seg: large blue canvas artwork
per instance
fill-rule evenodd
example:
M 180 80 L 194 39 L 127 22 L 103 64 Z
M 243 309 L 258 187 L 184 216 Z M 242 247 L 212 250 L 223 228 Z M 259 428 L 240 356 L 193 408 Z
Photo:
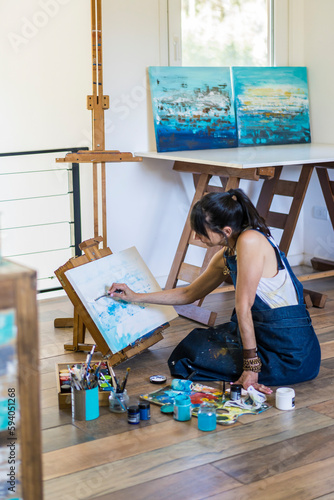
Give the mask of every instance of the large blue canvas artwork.
M 232 67 L 232 74 L 235 99 L 239 146 L 264 145 L 302 143 L 311 143 L 309 112 L 307 72 L 306 67 Z
M 85 308 L 103 336 L 113 354 L 118 352 L 153 331 L 160 326 L 177 317 L 174 307 L 148 304 L 138 304 L 108 297 L 103 297 L 97 300 L 114 282 L 125 283 L 136 292 L 149 292 L 160 291 L 161 289 L 136 249 L 134 247 L 118 252 L 66 271 L 66 275 Z
M 237 138 L 235 112 L 233 105 L 230 68 L 220 67 L 149 67 L 149 74 L 156 142 L 158 152 L 185 150 L 228 148 L 237 146 Z

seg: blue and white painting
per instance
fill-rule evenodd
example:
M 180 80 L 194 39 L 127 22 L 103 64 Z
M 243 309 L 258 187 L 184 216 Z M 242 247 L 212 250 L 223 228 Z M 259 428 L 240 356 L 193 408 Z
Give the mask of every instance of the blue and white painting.
M 149 67 L 149 74 L 156 142 L 158 152 L 223 148 L 237 147 L 237 137 L 235 113 L 232 97 L 231 76 L 230 68 L 224 67 Z
M 113 254 L 69 270 L 65 272 L 67 277 L 81 301 L 107 343 L 112 353 L 118 352 L 167 322 L 177 317 L 175 309 L 170 306 L 131 303 L 109 297 L 103 297 L 96 301 L 95 299 L 103 295 L 113 283 L 126 283 L 133 291 L 143 293 L 158 291 L 162 290 L 134 246 L 123 251 Z
M 16 429 L 20 428 L 20 411 L 19 402 L 20 398 L 18 384 L 17 334 L 16 317 L 15 309 L 2 309 L 0 312 L 0 498 L 4 500 L 15 499 L 23 499 L 22 492 L 21 476 L 22 474 L 20 461 L 16 461 L 15 468 L 15 485 L 12 485 L 15 491 L 13 494 L 9 487 L 9 477 L 10 470 L 9 465 L 10 451 L 9 442 L 15 440 L 16 456 L 20 456 L 20 443 L 17 439 Z
M 303 143 L 311 142 L 309 114 L 307 71 L 305 67 L 232 67 L 232 74 L 235 100 L 239 146 L 288 144 Z

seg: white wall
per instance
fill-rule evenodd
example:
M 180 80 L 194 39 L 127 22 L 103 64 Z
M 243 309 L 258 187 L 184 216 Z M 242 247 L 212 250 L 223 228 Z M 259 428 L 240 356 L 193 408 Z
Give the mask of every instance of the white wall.
M 3 76 L 0 83 L 2 110 L 0 114 L 0 152 L 58 148 L 73 146 L 91 146 L 91 112 L 86 109 L 86 95 L 92 94 L 91 60 L 90 0 L 17 0 L 13 2 L 2 3 L 0 9 L 0 61 Z M 150 65 L 168 64 L 167 31 L 167 0 L 106 0 L 102 2 L 103 26 L 104 93 L 110 96 L 110 109 L 105 112 L 106 124 L 106 148 L 132 152 L 152 149 L 155 145 L 150 99 L 147 86 L 146 68 Z M 108 245 L 115 251 L 135 245 L 156 277 L 162 277 L 162 286 L 169 271 L 188 210 L 192 192 L 189 187 L 190 179 L 172 171 L 172 165 L 158 162 L 107 164 L 108 228 Z M 83 239 L 93 237 L 91 169 L 90 165 L 81 165 L 82 186 Z
M 334 76 L 334 65 L 332 55 L 332 49 L 334 45 L 334 35 L 332 23 L 334 16 L 334 2 L 330 0 L 290 0 L 289 5 L 289 65 L 305 65 L 308 69 L 309 94 L 310 98 L 310 111 L 312 142 L 325 143 L 334 143 L 334 101 L 331 96 Z M 316 173 L 313 173 L 303 207 L 304 227 L 304 259 L 307 263 L 311 257 L 315 256 L 334 260 L 334 237 L 333 230 L 330 220 L 325 221 L 314 218 L 312 212 L 314 206 L 325 207 L 325 203 Z M 333 173 L 329 171 L 329 176 L 333 179 Z
M 91 113 L 86 110 L 86 95 L 91 94 L 90 0 L 16 0 L 0 4 L 0 62 L 3 76 L 0 83 L 2 106 L 0 117 L 0 152 L 75 146 L 91 146 Z M 168 65 L 167 36 L 167 0 L 103 0 L 103 33 L 104 93 L 110 96 L 111 107 L 106 113 L 106 148 L 135 152 L 153 149 L 155 145 L 150 99 L 147 83 L 146 69 L 150 65 Z M 146 160 L 141 163 L 109 164 L 107 168 L 108 210 L 108 245 L 115 251 L 135 245 L 154 274 L 163 286 L 171 265 L 193 193 L 191 175 L 174 173 L 170 163 Z M 276 29 L 280 40 L 275 64 L 307 65 L 309 72 L 312 130 L 312 141 L 333 142 L 333 102 L 328 98 L 334 72 L 331 55 L 334 39 L 331 23 L 334 7 L 332 0 L 278 0 L 277 5 Z M 333 231 L 329 222 L 309 219 L 313 203 L 324 204 L 316 181 L 308 193 L 305 205 L 305 222 L 300 218 L 289 254 L 293 264 L 304 259 L 303 253 L 333 258 Z M 82 180 L 82 201 L 84 216 L 83 239 L 93 236 L 92 219 L 91 167 L 84 164 L 81 168 Z M 242 187 L 255 199 L 260 187 L 260 183 L 242 183 Z M 299 171 L 298 166 L 288 172 L 295 179 Z
M 15 2 L 1 2 L 0 13 L 0 32 L 1 82 L 0 145 L 1 152 L 40 149 L 70 147 L 75 146 L 85 139 L 85 130 L 90 131 L 90 115 L 86 109 L 86 96 L 90 89 L 90 19 L 89 0 L 15 0 Z M 87 53 L 87 61 L 83 55 Z
M 137 152 L 155 149 L 155 142 L 147 73 L 147 67 L 151 65 L 168 65 L 167 34 L 167 2 L 126 0 L 121 2 L 103 2 L 104 92 L 110 95 L 112 108 L 105 113 L 108 123 L 106 138 L 106 148 Z M 107 182 L 108 244 L 115 251 L 135 245 L 153 273 L 163 286 L 170 268 L 190 204 L 190 200 L 180 174 L 173 172 L 171 163 L 148 160 L 139 163 L 117 164 L 108 166 Z M 186 185 L 191 179 L 184 181 Z

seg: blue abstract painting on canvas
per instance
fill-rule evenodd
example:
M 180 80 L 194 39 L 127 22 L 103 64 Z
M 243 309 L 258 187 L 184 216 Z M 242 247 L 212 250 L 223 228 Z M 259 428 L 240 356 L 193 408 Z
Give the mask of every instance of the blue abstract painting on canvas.
M 158 152 L 203 149 L 228 148 L 237 146 L 237 138 L 235 114 L 232 97 L 231 76 L 230 68 L 220 67 L 149 67 L 149 74 L 156 142 Z
M 307 71 L 305 67 L 233 67 L 232 71 L 238 132 L 238 146 L 307 143 L 311 142 L 309 114 L 309 103 L 308 94 Z
M 160 291 L 161 289 L 135 247 L 127 249 L 107 256 L 69 270 L 65 273 L 67 277 L 86 310 L 103 336 L 111 351 L 115 353 L 134 343 L 162 325 L 177 317 L 177 313 L 173 307 L 150 304 L 140 304 L 116 300 L 103 295 L 113 282 L 127 283 L 134 291 L 143 293 L 148 292 Z M 102 296 L 100 300 L 95 299 Z

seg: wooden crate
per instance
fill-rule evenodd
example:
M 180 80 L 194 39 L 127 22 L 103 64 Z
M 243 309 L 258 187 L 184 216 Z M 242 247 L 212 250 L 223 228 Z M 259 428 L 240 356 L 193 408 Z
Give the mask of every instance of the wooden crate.
M 58 398 L 58 403 L 59 409 L 71 408 L 71 392 L 61 392 L 60 374 L 60 370 L 66 369 L 74 364 L 79 364 L 77 360 L 69 363 L 60 363 L 56 364 L 56 379 Z M 109 398 L 110 391 L 102 390 L 99 386 L 99 406 L 108 406 L 109 404 L 108 398 Z M 110 373 L 110 367 L 112 366 L 107 360 L 104 361 L 107 365 Z

